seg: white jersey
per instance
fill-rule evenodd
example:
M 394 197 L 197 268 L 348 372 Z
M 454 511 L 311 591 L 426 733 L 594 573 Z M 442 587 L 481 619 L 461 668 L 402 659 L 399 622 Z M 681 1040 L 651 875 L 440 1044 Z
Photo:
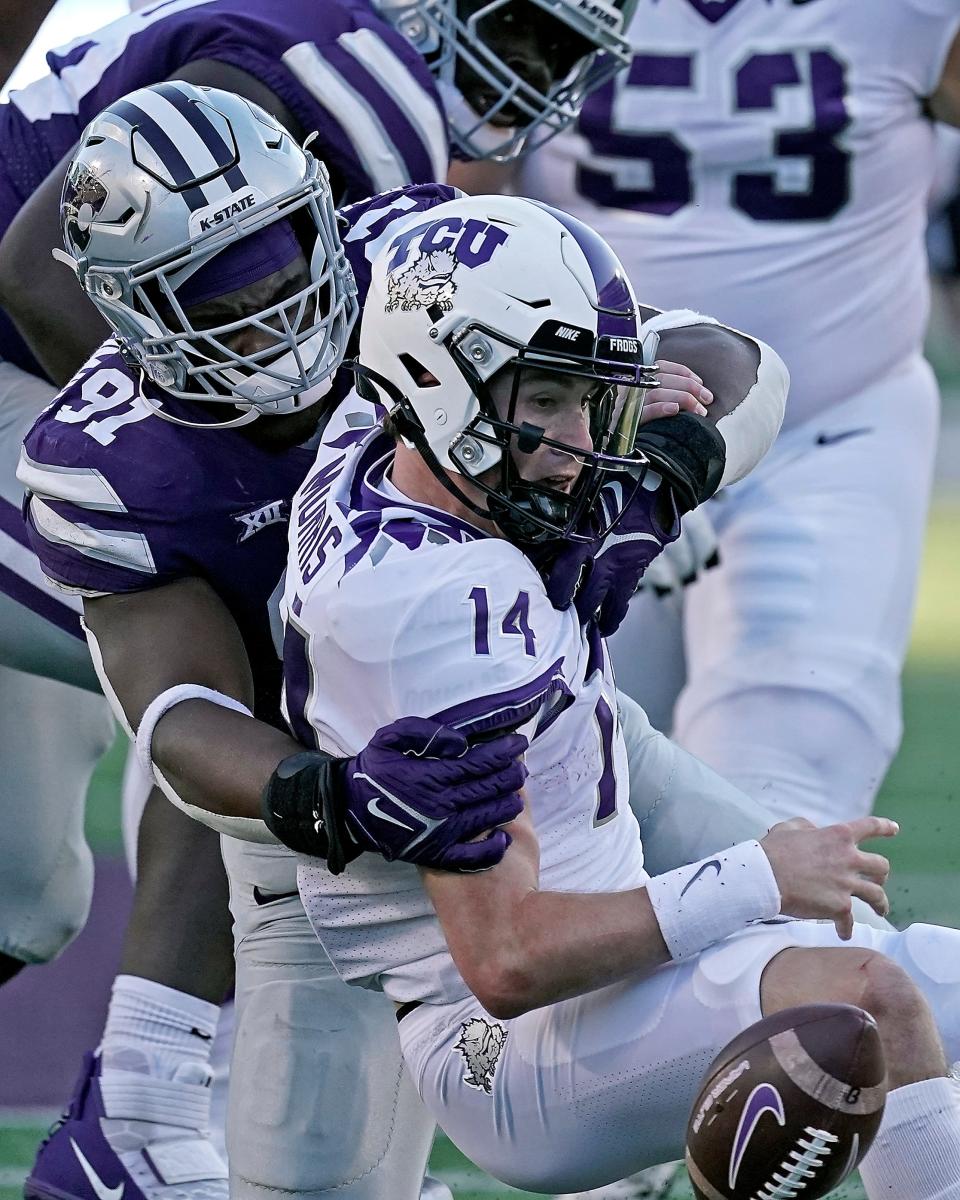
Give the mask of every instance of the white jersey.
M 521 726 L 531 739 L 526 790 L 541 849 L 542 886 L 580 892 L 623 890 L 646 882 L 639 831 L 628 806 L 626 757 L 608 655 L 600 637 L 584 639 L 574 609 L 561 613 L 549 604 L 541 579 L 521 551 L 503 539 L 491 537 L 447 513 L 408 501 L 383 477 L 394 442 L 377 430 L 351 451 L 343 469 L 336 428 L 327 428 L 322 454 L 294 500 L 284 608 L 286 709 L 293 729 L 322 748 L 349 756 L 361 750 L 378 728 L 403 716 L 433 716 L 471 735 Z M 381 988 L 395 1001 L 447 1002 L 469 996 L 415 867 L 367 854 L 336 878 L 314 859 L 301 858 L 298 877 L 306 912 L 337 970 L 350 982 Z M 347 402 L 333 419 L 354 431 L 362 421 Z
M 555 139 L 526 166 L 521 190 L 574 213 L 599 230 L 623 261 L 642 301 L 666 308 L 692 306 L 767 341 L 784 357 L 793 379 L 785 424 L 794 424 L 854 395 L 901 364 L 921 347 L 928 307 L 924 234 L 927 196 L 935 168 L 933 124 L 923 116 L 922 99 L 935 90 L 960 21 L 958 0 L 641 0 L 629 34 L 636 54 L 630 68 L 587 100 L 575 130 Z

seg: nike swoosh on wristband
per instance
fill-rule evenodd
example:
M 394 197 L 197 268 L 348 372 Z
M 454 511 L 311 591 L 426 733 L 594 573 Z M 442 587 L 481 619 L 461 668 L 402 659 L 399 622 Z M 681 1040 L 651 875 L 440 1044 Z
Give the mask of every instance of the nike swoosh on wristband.
M 685 885 L 680 894 L 681 899 L 693 884 L 699 879 L 708 868 L 714 867 L 718 877 L 721 872 L 721 864 L 719 860 L 713 859 L 701 865 L 690 880 Z
M 377 781 L 364 772 L 355 772 L 353 779 L 366 781 L 371 787 L 381 794 L 375 796 L 367 803 L 368 810 L 374 815 L 416 834 L 417 826 L 422 826 L 422 831 L 413 838 L 404 849 L 404 853 L 410 852 L 444 824 L 445 819 L 433 819 L 406 804 Z M 404 823 L 379 809 L 379 803 L 387 799 L 401 811 L 409 815 L 417 824 L 412 826 Z
M 285 893 L 271 893 L 262 891 L 256 884 L 253 888 L 253 896 L 256 903 L 261 906 L 299 895 L 298 889 Z
M 99 1200 L 121 1200 L 125 1187 L 124 1181 L 113 1187 L 107 1186 L 102 1180 L 82 1152 L 74 1139 L 70 1138 L 71 1145 L 85 1175 Z
M 816 439 L 816 445 L 831 445 L 852 438 L 868 434 L 873 432 L 873 427 L 862 427 L 851 430 L 843 431 L 836 433 L 827 433 L 823 432 L 818 435 Z

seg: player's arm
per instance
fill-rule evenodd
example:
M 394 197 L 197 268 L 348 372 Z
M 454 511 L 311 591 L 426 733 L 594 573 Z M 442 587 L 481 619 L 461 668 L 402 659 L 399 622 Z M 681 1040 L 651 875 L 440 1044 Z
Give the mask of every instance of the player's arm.
M 159 695 L 180 684 L 195 684 L 230 698 L 252 710 L 254 702 L 253 683 L 248 658 L 237 626 L 222 600 L 204 580 L 187 577 L 154 589 L 84 599 L 84 620 L 105 688 L 115 697 L 130 730 L 136 733 L 146 710 Z M 267 724 L 208 700 L 192 699 L 173 705 L 154 727 L 151 752 L 154 763 L 184 801 L 216 813 L 259 821 L 261 793 L 280 761 L 304 749 L 291 736 Z
M 75 148 L 59 163 L 21 209 L 0 241 L 0 304 L 7 311 L 40 365 L 55 384 L 63 386 L 111 332 L 94 306 L 82 300 L 75 280 L 71 280 L 65 267 L 53 259 L 51 250 L 62 247 L 60 203 L 64 180 Z M 173 77 L 187 82 L 232 90 L 265 107 L 298 137 L 301 133 L 288 109 L 258 80 L 231 65 L 200 59 L 179 69 Z
M 956 126 L 960 126 L 960 34 L 958 34 L 950 50 L 938 88 L 928 99 L 928 111 L 937 119 Z
M 439 917 L 452 956 L 467 985 L 490 1014 L 503 1020 L 532 1009 L 599 988 L 637 971 L 649 971 L 671 959 L 646 889 L 641 888 L 615 893 L 574 894 L 539 890 L 539 846 L 527 812 L 509 826 L 513 841 L 500 865 L 481 875 L 459 876 L 455 884 L 438 872 L 423 870 L 424 884 Z
M 517 758 L 525 743 L 515 737 L 469 751 L 464 739 L 430 721 L 402 720 L 377 732 L 360 754 L 348 760 L 306 749 L 286 733 L 252 717 L 253 682 L 243 641 L 230 613 L 209 584 L 198 578 L 185 578 L 151 590 L 85 599 L 84 620 L 104 689 L 168 799 L 221 832 L 255 841 L 279 841 L 300 852 L 324 858 L 336 874 L 363 851 L 379 852 L 390 858 L 406 858 L 410 841 L 417 842 L 416 859 L 449 869 L 484 869 L 501 859 L 507 840 L 504 836 L 467 845 L 489 826 L 483 812 L 494 813 L 493 824 L 512 818 L 520 807 L 516 792 L 524 776 Z M 366 807 L 371 786 L 401 796 L 432 830 L 430 838 L 411 837 L 409 825 L 372 820 Z M 206 695 L 165 702 L 183 687 L 209 689 Z M 410 773 L 408 755 L 419 755 L 417 771 Z M 360 824 L 352 818 L 356 809 L 363 815 Z
M 0 84 L 7 80 L 17 65 L 53 6 L 54 0 L 3 0 L 0 4 L 0 27 L 3 31 L 3 38 L 0 44 Z
M 895 823 L 874 817 L 820 830 L 799 819 L 775 826 L 761 842 L 749 841 L 654 878 L 644 887 L 608 893 L 565 893 L 539 890 L 539 852 L 535 833 L 526 813 L 509 827 L 514 838 L 500 865 L 483 875 L 454 877 L 423 870 L 424 883 L 439 918 L 454 961 L 477 1000 L 494 1016 L 504 1020 L 545 1005 L 589 992 L 673 960 L 685 960 L 753 922 L 781 912 L 800 917 L 834 920 L 841 938 L 852 935 L 851 897 L 866 897 L 878 911 L 888 911 L 883 885 L 890 866 L 884 857 L 860 851 L 857 843 L 867 838 L 894 835 Z

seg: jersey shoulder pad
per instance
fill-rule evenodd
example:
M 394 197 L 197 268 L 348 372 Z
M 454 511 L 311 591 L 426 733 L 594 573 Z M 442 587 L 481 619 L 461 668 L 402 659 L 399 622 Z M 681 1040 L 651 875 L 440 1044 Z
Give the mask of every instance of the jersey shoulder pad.
M 99 593 L 142 589 L 162 583 L 180 573 L 179 538 L 168 532 L 197 517 L 196 494 L 203 481 L 201 465 L 176 427 L 158 416 L 145 397 L 141 380 L 124 362 L 112 340 L 99 349 L 40 416 L 25 438 L 17 473 L 26 490 L 28 535 L 46 573 L 56 583 L 76 591 Z
M 357 633 L 375 621 L 393 627 L 389 648 L 389 672 L 394 711 L 430 715 L 474 735 L 524 726 L 567 689 L 566 681 L 575 668 L 580 641 L 576 616 L 553 609 L 535 569 L 518 549 L 501 539 L 431 541 L 429 532 L 414 549 L 396 548 L 384 573 L 375 567 L 358 575 L 356 585 L 343 591 L 342 604 L 352 606 Z
M 256 75 L 287 107 L 303 128 L 317 135 L 310 147 L 328 166 L 343 190 L 343 198 L 356 199 L 416 181 L 426 182 L 445 176 L 449 149 L 443 108 L 427 63 L 408 40 L 359 0 L 288 0 L 281 6 L 262 0 L 245 8 L 270 9 L 259 17 L 266 30 L 261 37 L 240 31 L 211 50 L 210 56 Z M 244 7 L 235 0 L 233 9 Z

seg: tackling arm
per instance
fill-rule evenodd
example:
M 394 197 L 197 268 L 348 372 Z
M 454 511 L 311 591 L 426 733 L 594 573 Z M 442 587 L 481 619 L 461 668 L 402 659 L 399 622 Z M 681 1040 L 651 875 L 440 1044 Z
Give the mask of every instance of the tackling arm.
M 0 7 L 0 26 L 3 30 L 3 40 L 0 46 L 0 83 L 6 81 L 17 65 L 53 6 L 54 0 L 4 0 Z
M 101 680 L 118 716 L 132 732 L 138 728 L 144 713 L 154 699 L 169 688 L 185 683 L 207 687 L 252 708 L 253 684 L 245 648 L 233 618 L 210 585 L 193 577 L 144 592 L 127 593 L 84 600 L 84 619 Z M 152 758 L 168 786 L 164 789 L 169 798 L 202 819 L 202 811 L 257 823 L 246 832 L 260 834 L 257 840 L 273 841 L 259 817 L 262 791 L 281 760 L 304 749 L 288 734 L 209 700 L 193 699 L 175 705 L 160 718 L 153 733 Z
M 93 304 L 79 304 L 75 283 L 71 283 L 62 265 L 53 260 L 51 249 L 61 247 L 60 198 L 66 174 L 74 149 L 56 167 L 18 213 L 0 242 L 0 302 L 50 379 L 59 386 L 65 384 L 110 333 Z M 289 111 L 264 84 L 235 67 L 209 60 L 198 60 L 179 69 L 172 77 L 200 85 L 217 87 L 238 93 L 266 108 L 298 137 L 300 131 Z

